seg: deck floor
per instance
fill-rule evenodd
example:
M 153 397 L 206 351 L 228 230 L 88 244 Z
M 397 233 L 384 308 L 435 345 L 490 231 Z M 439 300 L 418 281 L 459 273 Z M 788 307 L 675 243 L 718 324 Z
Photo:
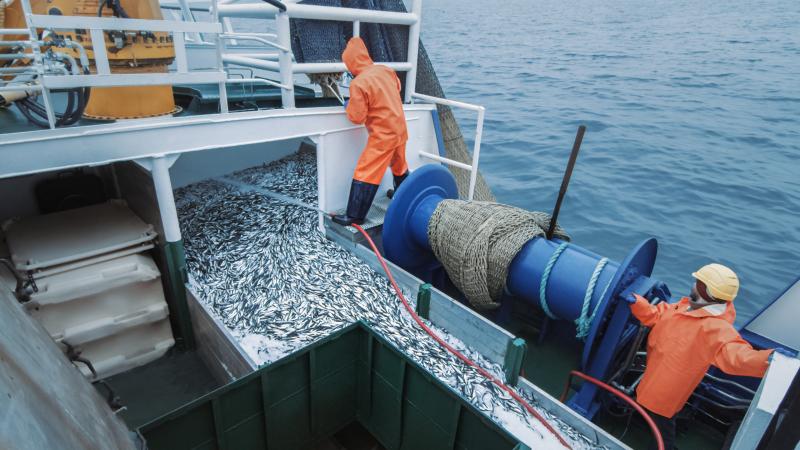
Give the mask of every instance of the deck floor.
M 104 381 L 109 384 L 125 407 L 119 414 L 130 428 L 134 429 L 219 387 L 220 383 L 216 381 L 197 353 L 192 351 L 179 352 L 174 350 L 163 357 L 146 365 L 131 370 L 108 378 Z M 102 395 L 106 395 L 105 389 L 98 387 Z

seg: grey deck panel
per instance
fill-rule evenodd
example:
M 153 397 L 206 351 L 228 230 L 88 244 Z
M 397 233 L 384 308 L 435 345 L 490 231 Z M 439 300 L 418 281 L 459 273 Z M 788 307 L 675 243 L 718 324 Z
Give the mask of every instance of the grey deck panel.
M 800 349 L 800 334 L 797 330 L 796 320 L 800 315 L 800 278 L 776 300 L 744 327 L 748 331 L 760 335 L 780 344 L 795 349 Z
M 123 450 L 137 448 L 126 426 L 111 410 L 100 395 L 75 366 L 69 361 L 44 329 L 24 311 L 7 289 L 4 280 L 0 282 L 0 328 L 2 335 L 0 342 L 0 428 L 0 448 L 7 450 L 34 450 L 54 448 L 69 450 L 85 450 L 113 448 Z
M 247 355 L 220 321 L 216 319 L 200 301 L 190 286 L 186 285 L 186 289 L 190 315 L 196 338 L 199 344 L 197 350 L 201 357 L 216 379 L 223 384 L 233 381 L 246 375 L 257 369 L 258 365 Z

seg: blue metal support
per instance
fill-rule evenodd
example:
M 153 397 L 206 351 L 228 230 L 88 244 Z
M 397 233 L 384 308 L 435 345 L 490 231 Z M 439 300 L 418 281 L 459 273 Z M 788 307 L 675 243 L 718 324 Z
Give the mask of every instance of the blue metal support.
M 525 244 L 510 264 L 506 289 L 512 296 L 548 313 L 555 319 L 569 322 L 572 327 L 578 322 L 591 320 L 586 333 L 581 370 L 600 379 L 608 377 L 615 356 L 624 342 L 625 331 L 630 327 L 630 310 L 627 304 L 619 301 L 623 293 L 634 292 L 645 295 L 661 284 L 650 278 L 656 259 L 657 245 L 655 238 L 642 241 L 621 263 L 608 260 L 575 244 L 537 237 Z M 431 250 L 427 232 L 430 219 L 442 199 L 458 199 L 458 191 L 454 179 L 447 169 L 439 165 L 427 165 L 413 172 L 395 194 L 386 215 L 383 230 L 383 240 L 386 256 L 395 263 L 427 280 L 431 271 L 440 266 Z M 570 401 L 570 405 L 585 416 L 592 417 L 597 410 L 596 391 L 593 386 L 585 386 Z

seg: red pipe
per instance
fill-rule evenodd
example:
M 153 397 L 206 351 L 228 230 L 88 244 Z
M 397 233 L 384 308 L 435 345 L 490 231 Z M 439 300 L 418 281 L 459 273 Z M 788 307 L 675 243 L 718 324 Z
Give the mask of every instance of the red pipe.
M 642 407 L 626 394 L 611 386 L 595 378 L 576 370 L 572 370 L 569 375 L 564 391 L 561 397 L 561 402 L 565 401 L 570 389 L 573 376 L 576 376 L 608 391 L 617 396 L 626 402 L 639 412 L 651 429 L 653 435 L 657 442 L 658 450 L 664 450 L 664 443 L 660 431 L 646 410 Z
M 382 256 L 371 238 L 362 227 L 356 224 L 352 224 L 365 238 L 378 259 L 382 267 L 390 281 L 398 297 L 399 297 L 405 308 L 419 326 L 438 343 L 459 359 L 468 365 L 476 369 L 480 374 L 506 392 L 519 403 L 559 440 L 559 442 L 567 448 L 571 450 L 571 447 L 566 441 L 534 408 L 512 389 L 503 383 L 489 372 L 485 369 L 481 367 L 436 335 L 434 331 L 428 327 L 416 313 L 410 305 L 395 281 Z M 659 449 L 663 450 L 663 442 Z

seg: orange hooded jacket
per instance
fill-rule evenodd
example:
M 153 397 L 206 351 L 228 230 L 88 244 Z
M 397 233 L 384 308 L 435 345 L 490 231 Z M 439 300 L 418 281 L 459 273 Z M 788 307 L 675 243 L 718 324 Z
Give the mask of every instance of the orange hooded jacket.
M 362 39 L 354 36 L 348 43 L 342 55 L 343 60 L 348 69 L 355 76 L 350 85 L 350 97 L 346 110 L 349 121 L 358 124 L 365 124 L 369 133 L 369 138 L 360 158 L 354 174 L 355 179 L 366 183 L 379 184 L 388 166 L 391 164 L 393 175 L 403 175 L 408 169 L 405 158 L 405 144 L 408 139 L 406 121 L 400 96 L 401 82 L 393 70 L 384 65 L 374 64 Z
M 637 295 L 635 303 L 631 305 L 632 314 L 644 325 L 652 328 L 648 339 L 647 352 L 647 366 L 642 380 L 636 390 L 638 403 L 656 414 L 669 418 L 681 410 L 712 364 L 728 374 L 762 378 L 768 366 L 768 360 L 772 350 L 754 350 L 749 343 L 742 339 L 732 325 L 735 319 L 735 310 L 732 303 L 707 306 L 696 310 L 689 311 L 689 299 L 684 297 L 677 303 L 670 304 L 663 302 L 653 306 L 645 299 Z

